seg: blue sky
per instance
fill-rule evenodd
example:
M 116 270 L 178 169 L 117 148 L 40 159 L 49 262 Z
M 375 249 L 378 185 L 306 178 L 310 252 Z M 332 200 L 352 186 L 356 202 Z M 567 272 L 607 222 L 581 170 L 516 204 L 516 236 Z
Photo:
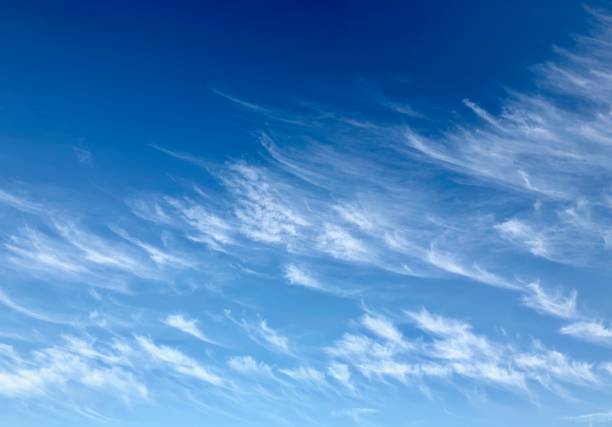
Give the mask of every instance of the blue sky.
M 399 426 L 559 426 L 612 424 L 612 185 L 612 15 L 606 2 L 469 1 L 461 2 L 236 2 L 222 6 L 214 3 L 22 2 L 5 6 L 0 18 L 0 145 L 0 424 L 8 426 Z

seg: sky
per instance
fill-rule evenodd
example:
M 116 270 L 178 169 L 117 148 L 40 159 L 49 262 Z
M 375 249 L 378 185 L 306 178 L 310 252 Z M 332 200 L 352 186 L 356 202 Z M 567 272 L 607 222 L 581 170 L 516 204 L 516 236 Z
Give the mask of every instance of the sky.
M 200 426 L 529 427 L 612 425 L 612 5 L 606 2 L 532 0 L 269 2 L 3 2 L 0 17 L 0 341 L 0 426 Z

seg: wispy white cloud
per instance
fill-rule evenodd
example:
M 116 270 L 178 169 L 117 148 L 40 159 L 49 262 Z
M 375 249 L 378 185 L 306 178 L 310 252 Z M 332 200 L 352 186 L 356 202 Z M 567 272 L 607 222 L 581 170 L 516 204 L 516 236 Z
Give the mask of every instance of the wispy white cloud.
M 499 231 L 501 235 L 509 240 L 513 241 L 525 246 L 533 255 L 548 258 L 551 256 L 547 243 L 544 237 L 530 226 L 515 218 L 513 218 L 494 226 Z
M 336 258 L 351 261 L 362 261 L 372 256 L 371 252 L 363 242 L 353 236 L 346 230 L 339 226 L 332 224 L 325 224 L 322 231 L 317 240 L 317 245 L 320 250 L 329 254 Z
M 398 344 L 402 343 L 403 339 L 402 333 L 389 321 L 382 317 L 376 317 L 366 314 L 362 319 L 362 323 L 364 327 L 378 336 L 394 343 Z
M 280 369 L 280 372 L 296 381 L 301 382 L 312 383 L 320 385 L 326 384 L 325 374 L 317 369 L 307 366 L 301 366 L 294 369 Z
M 418 111 L 410 105 L 406 103 L 402 102 L 396 102 L 386 99 L 382 97 L 378 97 L 377 101 L 380 105 L 389 109 L 392 111 L 400 114 L 410 118 L 421 119 L 425 118 L 426 116 Z
M 359 209 L 354 206 L 347 204 L 342 205 L 338 205 L 334 206 L 334 209 L 341 217 L 343 219 L 349 223 L 352 224 L 365 231 L 371 230 L 375 227 L 373 219 L 369 217 L 366 213 Z
M 8 192 L 0 188 L 0 204 L 4 204 L 21 211 L 33 213 L 39 213 L 41 210 L 41 206 L 25 198 Z
M 165 201 L 176 210 L 192 229 L 187 231 L 187 235 L 189 239 L 206 244 L 213 249 L 218 251 L 225 252 L 224 246 L 234 243 L 232 235 L 232 227 L 228 222 L 204 207 L 192 201 L 183 201 L 172 198 L 166 198 Z
M 174 328 L 179 330 L 196 338 L 202 341 L 214 344 L 214 341 L 210 340 L 202 331 L 198 325 L 198 319 L 190 319 L 185 317 L 181 314 L 170 314 L 162 321 L 167 325 Z
M 407 312 L 408 317 L 413 321 L 418 328 L 428 333 L 442 338 L 434 341 L 430 350 L 437 358 L 452 360 L 471 360 L 482 357 L 487 360 L 498 361 L 503 352 L 503 348 L 495 344 L 484 337 L 473 333 L 471 325 L 461 321 L 450 319 L 437 315 L 433 314 L 423 308 L 419 311 Z
M 522 369 L 539 382 L 548 387 L 550 379 L 554 378 L 564 382 L 586 385 L 589 384 L 593 385 L 598 383 L 599 379 L 595 372 L 593 365 L 585 362 L 571 360 L 568 356 L 558 351 L 546 349 L 540 344 L 536 343 L 534 351 L 527 353 L 521 353 L 514 356 L 514 361 L 518 367 Z
M 155 144 L 150 144 L 150 148 L 151 147 L 169 156 L 177 159 L 188 162 L 205 169 L 210 165 L 206 162 L 196 157 L 186 153 L 177 152 L 160 146 Z
M 521 289 L 518 285 L 506 279 L 484 269 L 477 264 L 467 265 L 457 260 L 454 255 L 442 252 L 438 250 L 435 244 L 432 244 L 427 254 L 427 259 L 430 264 L 446 272 L 452 273 L 478 282 L 494 286 L 516 290 Z
M 21 358 L 11 347 L 5 347 L 8 352 L 0 352 L 3 367 L 0 371 L 0 395 L 16 398 L 36 398 L 47 397 L 52 398 L 55 390 L 67 387 L 85 387 L 93 390 L 105 392 L 128 401 L 132 397 L 147 398 L 148 390 L 146 386 L 138 381 L 132 373 L 118 366 L 120 360 L 118 356 L 107 356 L 104 366 L 98 362 L 100 358 L 99 353 L 95 352 L 90 348 L 89 352 L 82 351 L 73 341 L 68 348 L 58 346 L 45 348 L 35 351 L 30 359 Z
M 461 102 L 471 110 L 479 117 L 491 125 L 497 128 L 501 128 L 501 127 L 495 118 L 485 110 L 472 101 L 466 98 Z
M 257 361 L 253 357 L 249 356 L 236 356 L 228 359 L 228 366 L 235 371 L 244 374 L 255 374 L 259 375 L 272 376 L 272 368 L 268 365 L 262 362 Z
M 303 124 L 303 121 L 299 119 L 296 115 L 287 114 L 286 112 L 266 107 L 240 98 L 211 87 L 211 91 L 217 95 L 237 105 L 253 112 L 264 116 L 270 119 L 290 124 L 297 125 Z
M 346 333 L 331 346 L 326 348 L 326 352 L 333 357 L 341 358 L 345 360 L 353 362 L 361 360 L 365 356 L 369 357 L 371 356 L 377 359 L 387 359 L 397 354 L 400 350 L 391 343 L 385 342 L 379 342 L 366 336 L 356 334 Z
M 351 380 L 351 373 L 350 369 L 348 365 L 342 363 L 334 362 L 328 366 L 327 372 L 330 376 L 344 386 L 351 390 L 354 390 L 354 385 Z
M 202 381 L 216 385 L 221 385 L 223 382 L 222 378 L 211 372 L 200 364 L 177 349 L 168 346 L 155 344 L 151 339 L 141 336 L 137 336 L 136 338 L 142 349 L 155 360 L 166 364 L 173 369 L 179 374 L 195 378 Z
M 174 224 L 175 220 L 172 214 L 165 208 L 164 203 L 165 203 L 164 198 L 152 196 L 145 198 L 138 198 L 127 200 L 126 203 L 132 213 L 138 217 L 154 223 L 158 225 L 165 225 L 170 226 Z
M 225 313 L 226 317 L 245 331 L 249 338 L 272 351 L 288 354 L 292 354 L 292 348 L 289 338 L 273 328 L 269 326 L 266 320 L 251 321 L 244 319 L 238 320 L 233 317 L 231 311 L 226 308 Z
M 403 340 L 401 334 L 393 324 L 387 320 L 379 317 L 375 318 L 366 314 L 362 319 L 362 326 L 377 337 L 383 339 L 381 341 L 362 335 L 348 333 L 325 350 L 330 356 L 347 362 L 337 366 L 351 365 L 364 376 L 369 379 L 388 377 L 393 378 L 401 382 L 405 382 L 407 376 L 419 377 L 421 368 L 417 364 L 398 361 L 398 357 L 409 354 L 415 351 L 414 347 Z M 348 372 L 348 366 L 337 373 L 344 375 Z
M 599 368 L 610 375 L 612 375 L 612 362 L 607 362 L 599 365 Z
M 600 379 L 592 363 L 572 360 L 568 355 L 545 347 L 536 342 L 530 351 L 523 351 L 508 343 L 497 342 L 483 335 L 476 334 L 468 323 L 434 314 L 423 310 L 405 312 L 415 326 L 429 337 L 427 341 L 420 339 L 414 344 L 406 345 L 394 327 L 390 330 L 371 320 L 362 321 L 364 327 L 378 331 L 375 335 L 382 341 L 352 334 L 346 334 L 325 351 L 332 357 L 340 359 L 370 380 L 392 378 L 404 383 L 422 381 L 428 378 L 445 378 L 449 380 L 455 376 L 529 395 L 533 384 L 537 384 L 557 394 L 567 395 L 561 384 L 571 384 L 586 387 L 600 384 Z
M 284 243 L 286 239 L 297 236 L 301 228 L 307 225 L 307 221 L 284 201 L 279 190 L 263 169 L 254 167 L 242 162 L 230 165 L 228 174 L 223 177 L 224 182 L 235 198 L 236 204 L 234 210 L 234 214 L 240 225 L 241 229 L 246 236 L 253 240 L 269 243 Z
M 578 315 L 576 306 L 577 294 L 576 290 L 570 291 L 569 295 L 565 296 L 559 292 L 553 293 L 548 293 L 542 287 L 539 282 L 533 282 L 527 285 L 527 293 L 522 296 L 522 302 L 524 305 L 542 313 L 551 315 L 562 318 L 569 319 L 574 318 Z
M 85 273 L 87 270 L 82 264 L 78 262 L 78 258 L 64 245 L 28 227 L 21 230 L 21 234 L 12 236 L 3 246 L 9 251 L 9 260 L 21 267 L 29 269 L 58 271 L 71 274 L 78 273 Z
M 11 231 L 0 245 L 1 254 L 14 273 L 22 277 L 31 276 L 42 278 L 53 277 L 67 282 L 84 281 L 89 285 L 113 290 L 119 292 L 126 292 L 130 278 L 149 280 L 159 280 L 168 276 L 173 272 L 195 267 L 191 260 L 172 252 L 171 249 L 156 246 L 130 234 L 120 228 L 103 224 L 99 227 L 86 227 L 71 220 L 68 214 L 53 214 L 46 218 L 39 218 L 36 226 L 26 225 Z
M 418 312 L 408 313 L 420 328 L 442 338 L 434 341 L 431 349 L 436 356 L 444 359 L 462 361 L 460 365 L 453 364 L 453 370 L 460 366 L 459 373 L 485 379 L 494 383 L 504 383 L 520 389 L 526 389 L 528 379 L 550 388 L 550 383 L 543 380 L 543 378 L 550 378 L 558 381 L 583 384 L 595 384 L 599 381 L 594 371 L 592 364 L 570 360 L 566 354 L 544 348 L 541 344 L 536 343 L 532 352 L 521 352 L 510 346 L 493 342 L 485 337 L 474 334 L 470 325 L 459 321 L 443 318 L 422 310 Z M 477 365 L 488 367 L 479 373 Z M 469 371 L 463 371 L 467 367 Z
M 560 329 L 560 334 L 569 335 L 582 340 L 594 343 L 608 345 L 612 345 L 612 329 L 603 324 L 602 322 L 598 321 L 586 320 L 588 321 L 578 321 L 565 326 Z
M 215 173 L 228 191 L 229 200 L 233 215 L 224 214 L 222 223 L 214 209 L 200 209 L 197 215 L 203 218 L 204 230 L 202 240 L 228 253 L 241 254 L 239 245 L 228 249 L 224 243 L 231 239 L 236 245 L 238 236 L 230 231 L 239 232 L 249 240 L 269 245 L 282 244 L 289 254 L 302 254 L 318 257 L 331 256 L 340 262 L 359 263 L 375 266 L 384 270 L 421 277 L 436 276 L 441 271 L 461 275 L 466 278 L 490 285 L 515 288 L 515 284 L 481 265 L 469 260 L 459 260 L 453 253 L 455 248 L 450 245 L 443 252 L 435 238 L 452 231 L 457 232 L 461 224 L 451 228 L 445 221 L 417 215 L 415 205 L 422 201 L 427 208 L 438 209 L 429 205 L 427 190 L 397 185 L 398 176 L 394 176 L 370 160 L 337 152 L 332 148 L 311 144 L 305 152 L 279 148 L 268 135 L 262 135 L 262 143 L 281 168 L 299 180 L 293 179 L 270 168 L 255 166 L 244 161 L 228 163 L 227 169 Z M 340 202 L 331 200 L 307 189 L 300 179 L 336 195 Z M 347 182 L 354 182 L 351 187 L 364 188 L 359 198 L 351 197 Z M 171 203 L 185 214 L 185 203 L 175 201 Z M 371 177 L 358 173 L 363 169 L 374 170 Z M 476 244 L 479 239 L 464 234 Z M 214 224 L 223 224 L 221 229 Z M 214 235 L 207 236 L 214 229 Z
M 593 13 L 598 28 L 593 37 L 580 37 L 572 50 L 557 49 L 555 60 L 536 68 L 538 89 L 530 94 L 511 91 L 500 102 L 501 113 L 495 115 L 485 111 L 472 101 L 465 99 L 464 104 L 485 121 L 482 125 L 462 124 L 434 136 L 420 135 L 409 129 L 405 134 L 410 149 L 405 153 L 412 159 L 427 159 L 438 166 L 470 178 L 489 188 L 515 192 L 513 196 L 526 201 L 536 201 L 541 208 L 531 213 L 523 212 L 521 218 L 514 216 L 494 227 L 502 237 L 538 257 L 569 264 L 588 264 L 604 262 L 605 236 L 610 226 L 610 218 L 604 207 L 606 190 L 602 185 L 612 174 L 608 159 L 611 154 L 610 116 L 607 112 L 610 104 L 610 78 L 606 71 L 611 58 L 604 46 L 608 46 L 611 32 L 609 20 L 598 13 Z
M 191 267 L 191 263 L 187 260 L 163 250 L 160 248 L 136 238 L 132 236 L 124 230 L 116 227 L 110 228 L 117 234 L 127 241 L 131 243 L 135 246 L 143 250 L 154 263 L 159 267 L 170 266 L 175 267 L 180 269 L 183 268 Z
M 265 320 L 261 320 L 257 326 L 256 330 L 261 337 L 267 344 L 276 349 L 286 353 L 290 353 L 290 344 L 288 338 L 272 328 L 268 326 L 267 322 Z
M 58 324 L 75 324 L 67 319 L 61 318 L 31 309 L 24 306 L 20 304 L 15 301 L 10 297 L 0 288 L 0 303 L 9 308 L 19 313 L 34 319 L 46 322 Z
M 320 291 L 325 290 L 318 280 L 312 276 L 309 272 L 302 268 L 294 264 L 288 264 L 285 268 L 285 277 L 288 282 L 293 285 L 303 286 L 304 287 Z
M 149 277 L 153 274 L 150 269 L 130 248 L 123 245 L 119 242 L 110 240 L 84 230 L 76 225 L 69 223 L 56 223 L 55 226 L 58 233 L 71 248 L 67 248 L 63 253 L 72 250 L 71 257 L 87 261 L 90 265 L 97 266 L 108 267 L 126 272 L 141 277 Z M 72 248 L 77 248 L 76 253 Z M 81 260 L 80 264 L 84 264 Z

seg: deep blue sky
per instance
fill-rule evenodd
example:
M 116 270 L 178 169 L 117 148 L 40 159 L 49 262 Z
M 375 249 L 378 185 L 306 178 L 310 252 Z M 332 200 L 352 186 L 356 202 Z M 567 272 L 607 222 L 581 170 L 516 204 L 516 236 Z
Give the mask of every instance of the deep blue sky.
M 2 126 L 4 137 L 31 140 L 43 134 L 47 140 L 68 144 L 82 140 L 122 146 L 171 141 L 185 146 L 200 145 L 212 155 L 227 151 L 234 155 L 248 148 L 244 131 L 258 126 L 243 120 L 235 127 L 237 116 L 218 105 L 210 86 L 265 103 L 282 103 L 294 99 L 316 98 L 318 102 L 339 104 L 348 108 L 362 108 L 364 89 L 382 89 L 396 98 L 445 110 L 457 109 L 461 99 L 469 96 L 494 109 L 503 86 L 519 89 L 531 83 L 528 66 L 550 59 L 552 44 L 572 45 L 571 35 L 586 29 L 589 20 L 579 1 L 521 1 L 491 1 L 385 2 L 384 7 L 376 2 L 312 2 L 270 1 L 264 5 L 254 2 L 17 2 L 3 9 L 1 31 L 3 65 L 0 84 L 2 99 Z
M 0 383 L 0 425 L 15 426 L 320 426 L 555 426 L 609 422 L 612 372 L 612 269 L 612 149 L 612 26 L 607 1 L 465 1 L 341 2 L 3 2 L 0 11 Z

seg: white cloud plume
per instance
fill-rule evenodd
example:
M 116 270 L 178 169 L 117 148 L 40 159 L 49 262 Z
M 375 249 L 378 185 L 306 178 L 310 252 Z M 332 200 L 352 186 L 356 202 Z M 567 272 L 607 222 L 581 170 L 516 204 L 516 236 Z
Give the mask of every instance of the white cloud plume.
M 166 197 L 165 201 L 180 214 L 181 218 L 189 225 L 191 229 L 187 231 L 187 235 L 191 240 L 207 244 L 211 248 L 221 252 L 225 251 L 224 247 L 231 244 L 235 241 L 232 235 L 232 226 L 225 220 L 212 212 L 201 205 L 191 201 L 182 201 L 177 199 Z
M 289 339 L 281 334 L 279 332 L 268 326 L 267 322 L 263 320 L 258 323 L 257 331 L 263 340 L 272 347 L 283 352 L 288 353 L 290 352 L 290 346 Z
M 221 385 L 223 381 L 222 378 L 211 372 L 200 364 L 177 349 L 168 346 L 155 344 L 151 339 L 137 335 L 136 339 L 143 350 L 155 360 L 166 364 L 180 374 L 195 378 L 214 385 Z
M 294 369 L 280 369 L 280 372 L 296 381 L 300 382 L 313 383 L 321 385 L 325 384 L 326 382 L 324 373 L 314 368 L 307 366 L 301 366 Z
M 349 366 L 345 364 L 341 363 L 334 362 L 328 366 L 327 371 L 329 375 L 341 384 L 348 388 L 348 389 L 353 390 L 354 386 L 351 380 L 351 372 Z
M 401 343 L 403 340 L 402 333 L 390 322 L 384 318 L 380 317 L 376 317 L 366 314 L 362 319 L 362 324 L 369 330 L 380 337 L 397 344 Z
M 0 288 L 0 304 L 1 304 L 17 312 L 29 317 L 40 321 L 58 324 L 72 324 L 74 323 L 69 321 L 69 320 L 54 316 L 28 308 L 20 304 L 15 301 Z
M 405 313 L 418 329 L 426 333 L 430 340 L 419 340 L 417 345 L 406 345 L 396 331 L 369 321 L 362 322 L 364 327 L 377 330 L 376 335 L 381 341 L 353 334 L 346 334 L 325 351 L 332 357 L 343 360 L 348 367 L 353 367 L 369 380 L 390 378 L 406 384 L 410 378 L 413 382 L 431 378 L 450 378 L 457 376 L 477 382 L 508 389 L 529 395 L 532 384 L 538 384 L 555 393 L 564 394 L 561 384 L 587 386 L 600 384 L 600 380 L 592 364 L 573 360 L 567 355 L 557 351 L 548 349 L 536 342 L 531 351 L 520 351 L 512 345 L 494 341 L 485 336 L 474 333 L 472 326 L 465 322 L 440 316 L 423 309 Z
M 324 290 L 323 286 L 319 282 L 317 279 L 312 276 L 309 272 L 302 268 L 294 264 L 288 264 L 285 268 L 285 277 L 288 282 L 293 285 L 297 285 L 316 290 Z
M 214 343 L 214 342 L 205 336 L 205 335 L 199 327 L 197 319 L 190 319 L 185 317 L 181 314 L 171 314 L 166 317 L 163 322 L 167 325 L 174 328 L 179 330 L 196 338 L 205 342 Z
M 41 206 L 25 198 L 8 192 L 0 188 L 0 204 L 3 204 L 24 212 L 35 213 L 40 213 L 41 209 Z
M 317 240 L 317 245 L 320 250 L 329 254 L 336 258 L 351 261 L 362 261 L 371 255 L 370 251 L 364 243 L 358 239 L 354 237 L 347 231 L 341 227 L 331 224 L 324 224 L 323 229 Z
M 586 320 L 588 321 L 578 321 L 565 326 L 560 329 L 560 334 L 569 335 L 582 340 L 594 343 L 608 345 L 612 345 L 612 329 L 603 324 L 602 322 L 598 321 Z
M 485 110 L 472 101 L 468 99 L 463 99 L 463 103 L 479 117 L 491 125 L 497 128 L 501 128 L 499 124 L 495 118 Z
M 524 222 L 516 218 L 512 218 L 502 223 L 495 225 L 495 229 L 499 231 L 501 235 L 509 240 L 525 246 L 533 255 L 547 258 L 551 257 L 546 240 L 542 234 L 538 232 Z
M 122 365 L 124 360 L 119 353 L 103 355 L 91 347 L 86 348 L 78 340 L 68 338 L 69 347 L 56 346 L 36 350 L 30 359 L 21 358 L 10 346 L 2 345 L 0 353 L 0 395 L 7 397 L 22 398 L 53 397 L 54 391 L 65 387 L 83 387 L 117 396 L 128 401 L 133 396 L 141 398 L 147 398 L 148 390 L 146 386 L 137 380 L 133 374 L 118 365 Z
M 243 232 L 252 240 L 270 243 L 280 243 L 298 235 L 300 229 L 308 224 L 306 220 L 292 209 L 284 200 L 275 182 L 269 178 L 264 170 L 247 164 L 244 162 L 240 162 L 230 165 L 228 174 L 223 177 L 223 181 L 234 197 L 236 202 L 234 213 Z
M 547 293 L 542 287 L 539 282 L 534 282 L 527 285 L 527 293 L 521 298 L 524 305 L 542 313 L 551 315 L 562 318 L 569 319 L 574 318 L 578 315 L 576 306 L 577 292 L 574 290 L 570 291 L 569 295 L 565 296 L 559 292 L 553 293 Z

